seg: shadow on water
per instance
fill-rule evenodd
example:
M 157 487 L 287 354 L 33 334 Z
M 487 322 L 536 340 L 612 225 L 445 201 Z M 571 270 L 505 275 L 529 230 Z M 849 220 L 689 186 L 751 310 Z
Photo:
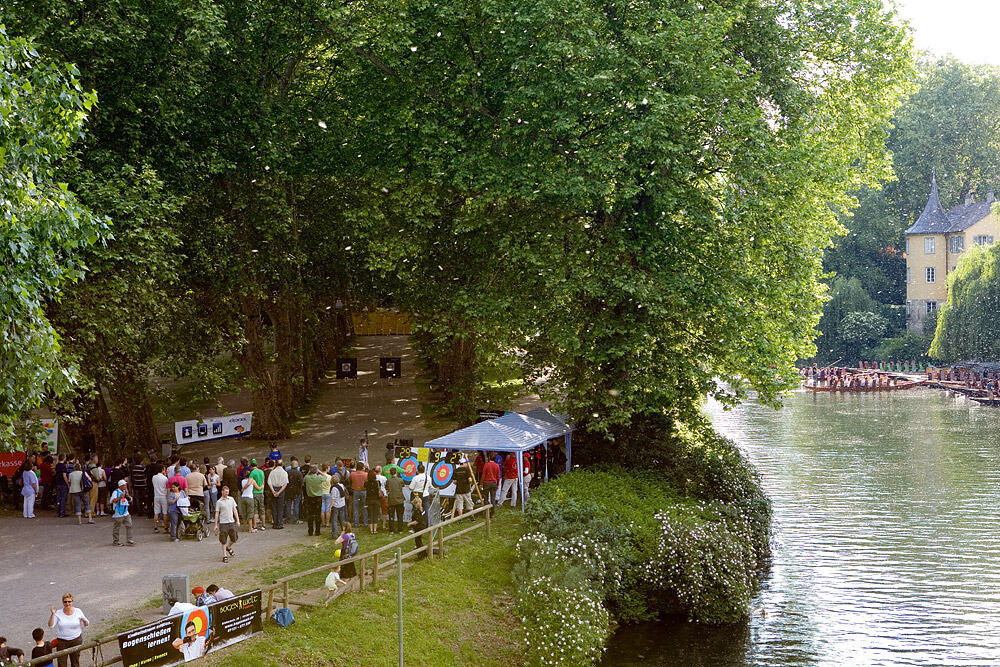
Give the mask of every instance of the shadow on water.
M 708 627 L 682 621 L 664 621 L 639 624 L 622 628 L 609 641 L 602 665 L 609 666 L 642 665 L 680 667 L 720 667 L 741 666 L 747 664 L 747 653 L 750 648 L 751 636 L 749 625 L 739 625 L 719 627 Z

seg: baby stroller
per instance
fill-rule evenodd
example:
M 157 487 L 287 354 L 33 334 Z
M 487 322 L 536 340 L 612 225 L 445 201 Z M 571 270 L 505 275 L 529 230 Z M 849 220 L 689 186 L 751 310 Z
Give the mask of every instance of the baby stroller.
M 186 514 L 181 513 L 181 523 L 179 527 L 179 533 L 178 537 L 196 537 L 197 541 L 202 541 L 207 535 L 207 530 L 205 526 L 204 513 L 201 509 L 189 509 Z

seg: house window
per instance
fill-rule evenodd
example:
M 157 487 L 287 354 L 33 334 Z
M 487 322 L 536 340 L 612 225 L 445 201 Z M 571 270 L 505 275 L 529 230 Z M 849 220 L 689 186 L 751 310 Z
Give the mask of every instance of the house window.
M 936 283 L 936 272 L 935 267 L 926 267 L 925 272 L 925 283 Z
M 935 237 L 924 237 L 924 250 L 925 254 L 935 254 Z
M 910 239 L 907 237 L 905 240 L 905 252 L 908 256 L 910 252 Z
M 906 282 L 908 285 L 911 281 L 911 272 L 910 267 L 906 267 Z
M 973 244 L 982 246 L 985 245 L 990 245 L 994 243 L 994 237 L 991 235 L 976 235 L 973 239 Z
M 929 314 L 934 313 L 937 309 L 937 302 L 933 301 L 926 301 L 926 313 Z
M 964 248 L 964 236 L 951 236 L 950 239 L 950 251 L 953 253 L 959 253 L 963 252 Z

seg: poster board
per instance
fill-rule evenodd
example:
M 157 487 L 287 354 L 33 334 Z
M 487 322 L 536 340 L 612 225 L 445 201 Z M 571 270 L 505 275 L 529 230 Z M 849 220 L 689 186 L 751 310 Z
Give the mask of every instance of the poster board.
M 207 418 L 202 420 L 191 420 L 175 422 L 175 438 L 177 445 L 181 446 L 203 441 L 244 435 L 251 432 L 253 412 L 247 412 L 218 417 Z
M 22 451 L 18 452 L 0 452 L 0 476 L 11 478 L 15 475 L 24 463 L 26 459 L 26 453 Z
M 118 639 L 123 667 L 164 667 L 194 661 L 205 655 L 253 636 L 262 632 L 261 610 L 262 592 L 257 590 L 206 606 L 202 606 L 119 634 Z
M 339 357 L 336 361 L 336 379 L 340 380 L 349 379 L 357 379 L 358 375 L 358 357 Z

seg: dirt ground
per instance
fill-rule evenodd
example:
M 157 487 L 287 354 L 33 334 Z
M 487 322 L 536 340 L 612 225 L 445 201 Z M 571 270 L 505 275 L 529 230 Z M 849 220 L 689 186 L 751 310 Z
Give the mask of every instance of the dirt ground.
M 213 535 L 201 542 L 187 539 L 175 544 L 152 530 L 152 520 L 135 518 L 136 547 L 111 547 L 111 518 L 99 518 L 97 525 L 78 526 L 74 517 L 58 519 L 53 512 L 38 511 L 35 521 L 14 517 L 0 518 L 0 553 L 4 567 L 0 571 L 0 590 L 4 590 L 0 607 L 0 635 L 7 636 L 9 645 L 25 649 L 31 648 L 31 629 L 45 626 L 51 606 L 59 606 L 61 594 L 71 591 L 92 625 L 84 637 L 101 637 L 109 627 L 133 615 L 129 612 L 160 594 L 163 574 L 189 574 L 192 585 L 225 584 L 243 590 L 253 584 L 242 580 L 242 573 L 279 555 L 292 544 L 309 543 L 305 524 L 251 535 L 242 533 L 236 549 L 237 557 L 223 567 L 218 540 Z M 371 443 L 371 462 L 381 461 L 387 440 L 413 438 L 415 445 L 453 430 L 454 425 L 442 423 L 429 424 L 422 415 L 421 399 L 415 381 L 414 355 L 405 336 L 358 337 L 355 349 L 359 358 L 359 377 L 356 383 L 330 380 L 318 397 L 310 417 L 301 422 L 292 439 L 279 444 L 285 457 L 311 455 L 316 462 L 331 461 L 338 456 L 356 457 L 358 441 L 367 430 Z M 236 458 L 246 455 L 266 458 L 267 446 L 255 441 L 223 440 L 184 448 L 183 453 L 201 460 L 202 456 Z M 390 383 L 378 379 L 378 356 L 401 356 L 403 377 Z M 235 397 L 222 403 L 227 410 L 243 409 Z M 517 409 L 525 409 L 539 404 L 536 398 L 525 399 Z

